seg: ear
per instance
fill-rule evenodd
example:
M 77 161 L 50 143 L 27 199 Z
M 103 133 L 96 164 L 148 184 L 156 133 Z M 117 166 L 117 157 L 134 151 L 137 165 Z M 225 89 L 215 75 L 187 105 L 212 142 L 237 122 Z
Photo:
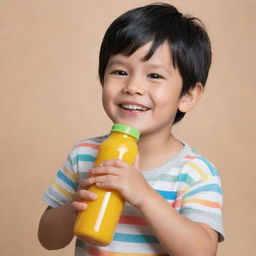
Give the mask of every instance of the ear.
M 187 112 L 194 107 L 200 98 L 203 92 L 203 86 L 200 82 L 196 83 L 194 87 L 192 88 L 185 94 L 181 97 L 178 108 L 181 112 L 185 113 Z

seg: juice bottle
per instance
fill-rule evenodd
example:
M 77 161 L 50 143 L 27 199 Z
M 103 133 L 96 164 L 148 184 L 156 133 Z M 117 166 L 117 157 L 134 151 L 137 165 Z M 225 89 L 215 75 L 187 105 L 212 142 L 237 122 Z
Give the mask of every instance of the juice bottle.
M 117 191 L 113 190 L 99 188 L 92 184 L 89 188 L 89 190 L 97 194 L 97 199 L 93 201 L 86 201 L 88 207 L 83 211 L 79 211 L 74 227 L 74 234 L 80 239 L 96 245 L 107 246 L 112 241 L 113 235 L 121 214 L 124 204 L 124 200 Z M 107 160 L 114 159 L 120 159 L 132 165 L 133 165 L 138 152 L 137 141 L 140 135 L 139 131 L 126 125 L 120 124 L 114 124 L 111 130 L 110 136 L 101 144 L 94 166 L 95 168 L 101 163 Z

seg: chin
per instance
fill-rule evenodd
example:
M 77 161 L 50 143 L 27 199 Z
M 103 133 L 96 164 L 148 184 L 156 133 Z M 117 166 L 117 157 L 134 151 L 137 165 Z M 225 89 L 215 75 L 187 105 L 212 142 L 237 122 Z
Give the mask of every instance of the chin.
M 141 132 L 142 125 L 141 124 L 140 125 L 138 121 L 128 120 L 119 119 L 113 118 L 109 118 L 111 119 L 113 123 L 119 123 L 129 126 L 138 130 Z

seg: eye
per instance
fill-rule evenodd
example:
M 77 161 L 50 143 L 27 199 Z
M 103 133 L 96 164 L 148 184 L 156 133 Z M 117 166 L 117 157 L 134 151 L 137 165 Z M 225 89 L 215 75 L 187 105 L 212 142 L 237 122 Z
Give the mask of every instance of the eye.
M 113 72 L 112 70 L 110 74 L 121 76 L 127 76 L 127 72 L 126 72 L 122 70 L 113 70 Z
M 164 77 L 163 76 L 156 73 L 152 73 L 148 75 L 149 78 L 156 79 L 164 79 Z

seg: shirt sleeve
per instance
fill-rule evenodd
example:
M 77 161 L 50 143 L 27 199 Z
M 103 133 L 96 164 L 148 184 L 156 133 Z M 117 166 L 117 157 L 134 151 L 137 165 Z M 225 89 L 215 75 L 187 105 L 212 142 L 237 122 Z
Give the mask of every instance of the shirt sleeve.
M 222 214 L 222 193 L 221 182 L 219 174 L 215 167 L 205 159 L 201 157 L 198 157 L 188 162 L 183 168 L 183 174 L 188 176 L 192 182 L 187 186 L 181 194 L 181 206 L 180 213 L 189 219 L 195 222 L 203 223 L 209 225 L 213 229 L 218 232 L 219 237 L 218 238 L 219 242 L 224 241 L 224 234 Z
M 58 171 L 55 177 L 50 185 L 43 195 L 43 199 L 46 203 L 48 205 L 54 208 L 60 206 L 64 204 L 73 198 L 73 196 L 76 191 L 78 184 L 78 173 L 76 169 L 75 163 L 76 161 L 76 157 L 72 150 L 72 152 L 68 154 L 68 156 L 63 165 Z

